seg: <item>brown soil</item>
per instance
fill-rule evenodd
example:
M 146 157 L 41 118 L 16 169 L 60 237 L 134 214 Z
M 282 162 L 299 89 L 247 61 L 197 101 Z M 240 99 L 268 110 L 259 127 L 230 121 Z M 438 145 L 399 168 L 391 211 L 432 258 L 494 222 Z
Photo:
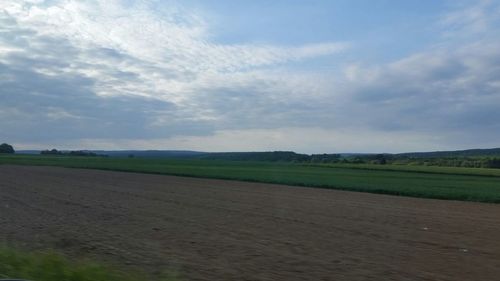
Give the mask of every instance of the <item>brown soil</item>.
M 29 249 L 55 248 L 73 257 L 90 257 L 112 263 L 126 269 L 142 269 L 155 274 L 162 270 L 176 270 L 189 280 L 467 280 L 500 280 L 500 205 L 409 198 L 309 188 L 229 181 L 89 170 L 41 167 L 0 166 L 0 242 L 13 243 Z

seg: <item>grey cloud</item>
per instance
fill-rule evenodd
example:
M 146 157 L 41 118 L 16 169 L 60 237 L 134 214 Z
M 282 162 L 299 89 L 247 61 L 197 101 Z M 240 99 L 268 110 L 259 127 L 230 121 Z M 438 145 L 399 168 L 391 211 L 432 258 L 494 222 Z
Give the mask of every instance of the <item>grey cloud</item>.
M 85 138 L 133 138 L 139 136 L 147 138 L 156 138 L 167 137 L 178 134 L 189 134 L 195 131 L 200 132 L 200 123 L 180 122 L 181 117 L 176 115 L 175 105 L 167 102 L 136 97 L 99 97 L 92 93 L 93 81 L 87 78 L 75 76 L 65 76 L 51 77 L 30 71 L 24 71 L 14 70 L 4 65 L 0 65 L 0 74 L 5 73 L 14 74 L 15 80 L 0 82 L 0 98 L 2 102 L 0 107 L 3 117 L 0 121 L 3 136 L 15 140 L 28 139 L 41 142 L 71 140 Z M 158 127 L 147 126 L 158 116 L 169 112 L 173 112 L 171 124 Z M 15 122 L 11 122 L 11 118 L 16 118 Z M 13 112 L 14 116 L 7 116 Z
M 138 73 L 117 68 L 120 63 L 153 71 L 163 71 L 118 51 L 107 48 L 85 48 L 74 45 L 66 39 L 40 35 L 35 31 L 20 27 L 15 20 L 3 14 L 0 18 L 2 24 L 0 28 L 0 46 L 7 46 L 18 49 L 0 56 L 0 95 L 1 137 L 15 141 L 26 141 L 48 143 L 52 141 L 62 142 L 71 140 L 99 138 L 133 139 L 139 136 L 145 138 L 164 138 L 179 134 L 186 135 L 210 134 L 214 128 L 202 121 L 192 119 L 189 112 L 184 112 L 173 103 L 163 100 L 130 95 L 98 96 L 95 90 L 99 83 L 99 79 L 84 74 L 85 70 L 97 71 L 113 81 L 112 85 L 119 87 L 128 83 L 143 83 Z M 43 69 L 55 74 L 44 74 Z
M 330 87 L 330 93 L 318 99 L 309 96 L 305 90 L 299 98 L 290 97 L 288 93 L 278 87 L 279 81 L 267 80 L 253 80 L 251 85 L 241 85 L 233 87 L 214 88 L 200 93 L 193 107 L 210 112 L 217 119 L 214 123 L 217 129 L 242 129 L 296 127 L 318 127 L 332 130 L 357 128 L 361 130 L 396 131 L 411 131 L 426 134 L 449 135 L 486 134 L 499 128 L 500 112 L 500 68 L 494 63 L 500 56 L 500 51 L 496 51 L 492 46 L 500 46 L 497 42 L 486 41 L 481 44 L 475 44 L 451 50 L 439 50 L 431 51 L 385 66 L 373 68 L 368 66 L 353 81 L 345 83 L 344 87 L 337 89 L 334 82 Z M 365 77 L 375 74 L 370 80 Z
M 460 50 L 449 51 L 446 55 L 441 52 L 429 53 L 420 57 L 420 61 L 411 61 L 394 70 L 389 67 L 381 71 L 374 80 L 366 83 L 361 87 L 353 86 L 353 91 L 356 102 L 352 105 L 356 113 L 362 116 L 370 107 L 372 114 L 365 120 L 370 126 L 379 127 L 388 127 L 407 129 L 433 131 L 440 134 L 444 133 L 448 130 L 462 130 L 465 134 L 470 132 L 487 131 L 498 126 L 494 120 L 500 120 L 500 93 L 498 88 L 493 88 L 489 85 L 500 82 L 500 67 L 490 62 L 498 60 L 500 56 L 500 51 L 492 52 L 487 56 L 484 55 L 484 46 L 479 46 L 475 48 L 469 48 L 465 54 Z M 435 60 L 440 60 L 440 64 L 433 64 Z M 497 46 L 500 46 L 498 43 L 489 43 Z

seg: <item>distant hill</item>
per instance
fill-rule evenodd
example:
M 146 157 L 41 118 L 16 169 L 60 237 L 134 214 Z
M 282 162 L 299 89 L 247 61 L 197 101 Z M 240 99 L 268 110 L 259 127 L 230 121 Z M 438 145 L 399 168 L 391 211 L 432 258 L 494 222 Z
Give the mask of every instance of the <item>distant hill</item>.
M 459 157 L 457 158 L 464 157 L 500 157 L 500 148 L 493 148 L 491 149 L 473 149 L 450 151 L 445 151 L 423 152 L 418 152 L 404 153 L 394 154 L 392 155 L 398 157 L 419 158 L 454 158 Z
M 88 150 L 99 155 L 106 155 L 110 157 L 128 157 L 151 158 L 183 158 L 200 159 L 223 160 L 246 161 L 279 161 L 302 162 L 334 162 L 343 159 L 365 159 L 369 160 L 378 159 L 382 154 L 388 160 L 407 159 L 427 159 L 450 158 L 483 158 L 487 157 L 496 158 L 500 158 L 500 148 L 494 148 L 490 149 L 474 149 L 450 151 L 416 152 L 401 153 L 393 154 L 387 153 L 381 154 L 369 153 L 352 153 L 330 154 L 302 154 L 291 151 L 244 152 L 206 152 L 183 150 Z M 41 150 L 21 150 L 15 152 L 18 154 L 40 154 Z
M 310 158 L 310 156 L 306 154 L 300 154 L 290 151 L 273 151 L 271 152 L 228 152 L 212 153 L 208 153 L 199 157 L 199 158 L 203 159 L 220 160 L 248 161 L 288 161 L 290 162 L 295 161 L 299 162 L 308 161 Z
M 19 154 L 40 154 L 41 150 L 18 150 L 14 153 Z
M 195 151 L 173 150 L 120 150 L 116 151 L 96 150 L 92 150 L 92 152 L 102 155 L 106 155 L 110 157 L 129 157 L 152 158 L 195 158 L 206 154 L 208 153 Z
M 191 151 L 177 150 L 115 150 L 117 151 L 109 150 L 86 150 L 92 152 L 99 155 L 105 155 L 111 157 L 130 157 L 153 158 L 191 158 L 196 157 L 207 154 L 206 152 Z M 21 150 L 16 152 L 16 154 L 40 154 L 42 150 Z M 61 152 L 69 152 L 69 150 L 61 150 Z

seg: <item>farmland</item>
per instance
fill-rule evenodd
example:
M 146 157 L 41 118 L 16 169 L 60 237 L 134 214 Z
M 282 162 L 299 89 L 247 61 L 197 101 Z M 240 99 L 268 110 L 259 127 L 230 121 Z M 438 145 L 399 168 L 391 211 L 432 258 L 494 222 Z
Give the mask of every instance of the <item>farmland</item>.
M 412 198 L 315 188 L 293 187 L 281 185 L 186 177 L 40 166 L 0 165 L 0 227 L 0 240 L 28 250 L 54 249 L 72 259 L 89 259 L 128 271 L 140 270 L 158 277 L 163 272 L 175 272 L 184 280 L 204 281 L 213 280 L 452 280 L 495 280 L 500 273 L 500 243 L 497 238 L 499 231 L 500 205 L 479 203 Z
M 331 164 L 227 160 L 130 158 L 30 155 L 0 155 L 0 204 L 2 208 L 0 242 L 26 250 L 55 251 L 73 260 L 90 260 L 119 269 L 110 273 L 104 269 L 95 273 L 107 280 L 127 275 L 122 272 L 142 272 L 150 280 L 314 280 L 358 280 L 362 278 L 382 278 L 386 280 L 410 280 L 414 279 L 453 280 L 464 277 L 490 279 L 499 274 L 500 258 L 500 245 L 495 238 L 500 229 L 495 223 L 500 213 L 500 205 L 476 202 L 500 203 L 500 173 L 499 169 L 336 163 Z M 86 267 L 63 269 L 58 265 L 40 268 L 49 275 L 62 274 L 84 275 L 97 280 Z M 25 274 L 36 271 L 22 269 L 18 275 L 3 275 L 37 280 Z M 38 265 L 28 260 L 35 256 L 20 256 L 27 266 Z M 71 265 L 56 256 L 56 261 L 67 267 Z M 444 201 L 440 199 L 478 202 Z
M 32 165 L 53 166 L 110 170 L 195 177 L 238 180 L 299 186 L 316 187 L 416 197 L 500 203 L 500 169 L 441 167 L 353 164 L 332 164 L 318 165 L 272 162 L 255 162 L 208 160 L 119 158 L 52 156 L 31 156 L 19 155 L 7 156 L 0 156 L 0 164 Z

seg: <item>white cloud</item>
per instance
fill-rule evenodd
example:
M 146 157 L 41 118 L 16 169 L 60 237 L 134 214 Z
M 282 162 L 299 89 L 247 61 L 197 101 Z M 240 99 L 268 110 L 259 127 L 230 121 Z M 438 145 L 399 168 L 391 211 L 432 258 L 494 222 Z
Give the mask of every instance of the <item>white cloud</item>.
M 488 33 L 492 31 L 491 27 L 498 23 L 500 12 L 500 5 L 494 0 L 480 0 L 476 1 L 472 1 L 472 5 L 468 2 L 464 3 L 460 1 L 456 1 L 457 7 L 443 16 L 440 23 L 446 30 L 442 33 L 448 37 L 465 37 L 473 35 Z
M 282 47 L 270 45 L 243 44 L 237 45 L 224 45 L 211 42 L 207 31 L 207 27 L 201 16 L 174 6 L 158 11 L 153 10 L 153 3 L 143 2 L 127 7 L 120 1 L 99 0 L 89 1 L 51 1 L 50 5 L 43 2 L 35 4 L 22 4 L 17 1 L 8 1 L 5 10 L 18 21 L 21 27 L 36 30 L 38 36 L 46 36 L 65 39 L 82 52 L 72 59 L 73 65 L 63 70 L 77 72 L 96 79 L 100 84 L 96 89 L 97 94 L 107 95 L 134 94 L 159 98 L 180 102 L 183 95 L 198 89 L 197 83 L 215 75 L 223 78 L 225 74 L 243 72 L 256 68 L 337 53 L 348 48 L 346 43 L 323 43 L 294 47 Z M 132 84 L 118 86 L 111 70 L 117 68 L 137 75 L 142 85 L 136 82 Z M 105 48 L 124 56 L 118 59 L 107 56 L 94 57 L 87 51 Z

